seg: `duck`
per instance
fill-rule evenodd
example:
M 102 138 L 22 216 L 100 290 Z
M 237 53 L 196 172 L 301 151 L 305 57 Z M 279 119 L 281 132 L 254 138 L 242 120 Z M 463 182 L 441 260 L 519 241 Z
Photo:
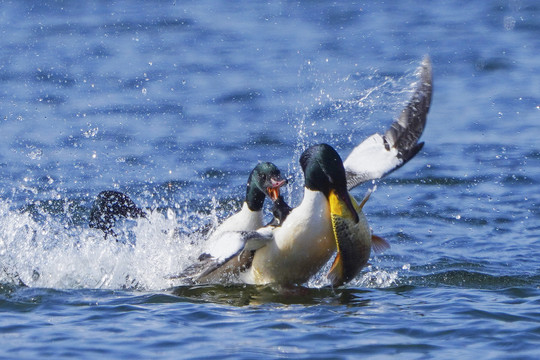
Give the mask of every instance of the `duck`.
M 220 237 L 222 233 L 233 231 L 248 231 L 255 230 L 264 226 L 264 219 L 263 208 L 264 202 L 267 196 L 273 203 L 277 201 L 280 205 L 283 201 L 283 197 L 280 193 L 280 188 L 288 183 L 288 180 L 282 176 L 278 167 L 274 164 L 270 162 L 260 162 L 254 167 L 249 176 L 246 188 L 245 199 L 242 204 L 240 211 L 229 217 L 214 230 L 210 235 L 209 242 Z M 278 222 L 288 214 L 287 209 L 282 205 L 279 206 L 280 212 L 276 212 L 275 221 Z
M 371 194 L 371 190 L 358 204 L 349 191 L 361 184 L 382 178 L 409 162 L 422 148 L 424 143 L 418 141 L 425 127 L 432 96 L 432 69 L 429 57 L 424 57 L 418 72 L 419 79 L 412 96 L 398 118 L 383 135 L 377 133 L 370 136 L 355 147 L 344 161 L 333 147 L 328 144 L 313 145 L 301 154 L 300 163 L 304 176 L 304 194 L 300 205 L 291 210 L 287 205 L 274 203 L 274 210 L 279 214 L 280 207 L 285 209 L 278 224 L 271 224 L 253 231 L 223 231 L 220 237 L 214 239 L 214 246 L 199 258 L 200 263 L 190 268 L 189 280 L 194 283 L 208 283 L 229 281 L 260 285 L 273 284 L 284 286 L 302 285 L 314 275 L 336 254 L 335 258 L 328 275 L 332 286 L 339 286 L 353 279 L 367 263 L 372 249 L 379 251 L 389 248 L 389 244 L 382 238 L 372 234 L 365 215 L 362 210 Z
M 189 282 L 194 282 L 194 278 L 202 279 L 208 274 L 212 273 L 212 277 L 206 278 L 209 282 L 220 277 L 224 274 L 232 274 L 243 269 L 245 264 L 249 263 L 249 256 L 235 262 L 235 256 L 227 256 L 231 251 L 235 255 L 240 250 L 249 251 L 249 246 L 245 247 L 245 239 L 242 234 L 264 227 L 264 219 L 263 206 L 267 196 L 273 203 L 272 209 L 273 219 L 265 226 L 278 226 L 288 215 L 291 209 L 280 194 L 280 188 L 289 182 L 282 176 L 278 167 L 270 162 L 260 162 L 253 169 L 248 178 L 245 198 L 240 211 L 229 217 L 213 231 L 205 242 L 202 253 L 198 256 L 197 261 L 180 272 L 168 278 L 173 279 L 183 279 Z M 216 258 L 221 259 L 215 262 Z M 224 254 L 225 258 L 219 254 Z
M 123 218 L 129 218 L 134 219 L 147 217 L 145 211 L 138 207 L 129 196 L 119 191 L 106 190 L 99 193 L 94 201 L 90 212 L 89 227 L 101 230 L 104 234 L 104 238 L 106 239 L 110 237 L 117 239 L 117 234 L 113 231 L 116 222 Z
M 343 208 L 354 223 L 362 222 L 362 242 L 370 241 L 371 233 L 363 214 L 358 212 L 347 189 L 346 173 L 341 158 L 335 149 L 327 144 L 318 144 L 310 147 L 301 154 L 300 163 L 304 176 L 304 195 L 300 205 L 291 211 L 281 225 L 268 230 L 261 231 L 259 237 L 249 233 L 249 246 L 253 247 L 253 239 L 257 239 L 262 246 L 255 251 L 251 266 L 239 276 L 243 283 L 262 285 L 260 284 L 299 285 L 306 282 L 325 265 L 336 251 L 339 240 L 335 238 L 333 217 L 344 213 Z

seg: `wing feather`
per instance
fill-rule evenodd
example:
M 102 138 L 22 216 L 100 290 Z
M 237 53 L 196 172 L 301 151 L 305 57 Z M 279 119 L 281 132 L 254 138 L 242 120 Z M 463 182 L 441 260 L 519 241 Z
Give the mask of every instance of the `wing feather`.
M 425 56 L 418 71 L 419 80 L 412 96 L 407 105 L 402 111 L 398 119 L 394 121 L 384 135 L 373 134 L 357 146 L 353 150 L 344 162 L 347 178 L 347 184 L 349 190 L 365 182 L 381 178 L 402 166 L 415 156 L 421 150 L 423 143 L 418 141 L 425 127 L 428 112 L 430 107 L 432 94 L 432 68 L 430 58 Z
M 208 251 L 202 254 L 196 263 L 188 267 L 180 274 L 171 278 L 182 278 L 197 283 L 202 283 L 219 282 L 219 281 L 236 274 L 243 269 L 249 266 L 253 257 L 253 252 L 266 245 L 271 239 L 271 233 L 264 230 L 264 228 L 259 231 L 252 231 L 224 232 Z

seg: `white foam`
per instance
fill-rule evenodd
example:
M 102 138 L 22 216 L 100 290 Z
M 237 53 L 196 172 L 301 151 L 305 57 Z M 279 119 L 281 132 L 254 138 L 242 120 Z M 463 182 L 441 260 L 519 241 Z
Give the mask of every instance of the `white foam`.
M 68 229 L 50 217 L 42 223 L 35 222 L 29 214 L 11 210 L 8 203 L 0 201 L 0 282 L 22 283 L 31 287 L 64 288 L 101 288 L 108 289 L 137 288 L 149 290 L 164 289 L 179 283 L 170 279 L 171 275 L 176 274 L 192 262 L 199 252 L 201 236 L 196 234 L 189 236 L 179 236 L 177 229 L 182 220 L 171 211 L 164 215 L 155 211 L 149 213 L 148 218 L 139 220 L 128 229 L 127 224 L 121 237 L 122 242 L 118 242 L 113 239 L 104 239 L 102 232 L 86 227 L 74 227 Z

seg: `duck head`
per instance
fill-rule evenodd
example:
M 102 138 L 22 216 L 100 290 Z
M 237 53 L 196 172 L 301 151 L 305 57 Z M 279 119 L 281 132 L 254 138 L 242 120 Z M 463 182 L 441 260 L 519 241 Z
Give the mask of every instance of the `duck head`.
M 115 235 L 112 229 L 117 221 L 121 218 L 133 218 L 146 217 L 145 212 L 136 205 L 127 195 L 117 191 L 103 191 L 98 194 L 91 209 L 89 225 L 92 228 L 101 229 L 105 234 L 105 238 L 109 235 Z
M 274 202 L 280 197 L 280 187 L 287 184 L 287 180 L 281 176 L 280 170 L 273 163 L 267 162 L 261 162 L 253 169 L 249 177 L 246 192 L 246 202 L 250 210 L 255 211 L 260 211 L 263 207 L 265 196 L 267 196 Z
M 358 222 L 358 215 L 348 193 L 345 170 L 341 159 L 338 153 L 329 144 L 320 144 L 312 146 L 303 152 L 300 158 L 300 163 L 304 173 L 305 183 L 305 187 L 311 190 L 322 192 L 329 201 L 331 213 L 342 216 L 346 212 L 351 216 L 355 222 Z

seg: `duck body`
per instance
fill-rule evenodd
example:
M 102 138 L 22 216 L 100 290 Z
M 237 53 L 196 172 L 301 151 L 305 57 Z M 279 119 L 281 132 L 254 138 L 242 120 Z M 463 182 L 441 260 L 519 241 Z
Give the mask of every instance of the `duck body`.
M 207 283 L 222 282 L 230 278 L 251 265 L 252 255 L 251 251 L 260 248 L 265 241 L 258 240 L 259 235 L 251 236 L 250 233 L 264 226 L 263 206 L 266 197 L 279 204 L 283 201 L 279 188 L 287 183 L 276 166 L 269 162 L 261 162 L 253 169 L 248 179 L 245 198 L 241 210 L 227 219 L 214 230 L 208 238 L 204 245 L 202 254 L 198 257 L 198 261 L 172 278 L 183 278 L 193 282 L 202 282 Z M 285 218 L 288 206 L 285 204 L 281 204 L 272 223 L 281 223 L 281 217 Z
M 230 235 L 230 233 L 235 232 L 242 232 L 253 231 L 262 228 L 264 225 L 263 213 L 262 209 L 258 210 L 251 210 L 246 202 L 244 202 L 240 211 L 236 213 L 224 221 L 210 236 L 205 243 L 202 258 L 204 259 L 205 255 L 209 255 L 216 258 L 222 258 L 232 250 L 230 249 L 236 249 L 240 244 L 234 244 L 235 238 Z M 227 269 L 222 269 L 223 271 L 227 271 Z
M 262 209 L 255 210 L 251 210 L 248 205 L 247 202 L 243 202 L 241 210 L 228 218 L 214 231 L 208 241 L 212 241 L 212 239 L 217 239 L 222 234 L 226 232 L 235 231 L 246 231 L 255 230 L 260 228 L 264 226 L 263 219 L 263 213 Z
M 277 283 L 284 285 L 300 284 L 305 282 L 318 271 L 331 257 L 337 248 L 333 233 L 328 200 L 322 192 L 306 189 L 301 204 L 292 210 L 281 226 L 272 229 L 272 240 L 265 246 L 256 251 L 251 267 L 241 275 L 241 280 L 246 283 L 257 284 Z
M 117 235 L 113 229 L 117 221 L 123 218 L 129 218 L 134 219 L 146 217 L 146 213 L 141 208 L 137 207 L 133 201 L 125 194 L 117 191 L 107 190 L 99 193 L 93 203 L 90 213 L 89 227 L 102 230 L 104 234 L 104 238 L 112 237 L 116 239 Z
M 357 222 L 353 213 L 346 207 L 342 206 L 338 199 L 332 195 L 330 199 L 331 207 L 333 209 L 332 218 L 332 225 L 337 247 L 337 253 L 331 268 L 327 276 L 331 282 L 332 286 L 339 286 L 352 280 L 368 262 L 373 247 L 378 252 L 389 248 L 389 244 L 383 239 L 372 234 L 367 219 L 362 210 L 363 206 L 369 198 L 371 193 L 370 191 L 358 206 L 355 199 L 351 195 L 351 201 L 358 217 Z

